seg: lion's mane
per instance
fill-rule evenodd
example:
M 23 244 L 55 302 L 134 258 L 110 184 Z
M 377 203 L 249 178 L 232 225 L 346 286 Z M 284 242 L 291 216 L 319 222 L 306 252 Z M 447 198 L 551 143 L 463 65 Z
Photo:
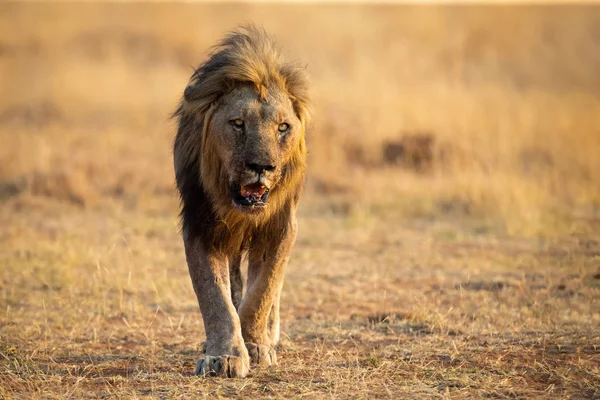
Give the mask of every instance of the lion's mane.
M 174 144 L 174 162 L 177 186 L 180 193 L 182 206 L 181 214 L 183 234 L 200 237 L 205 245 L 222 250 L 228 249 L 235 250 L 243 248 L 248 240 L 261 236 L 260 241 L 268 242 L 270 235 L 275 235 L 285 228 L 290 214 L 296 206 L 302 186 L 306 156 L 305 134 L 310 116 L 310 102 L 308 92 L 308 79 L 304 69 L 295 64 L 285 62 L 275 43 L 264 31 L 253 26 L 245 26 L 229 34 L 213 50 L 206 61 L 193 74 L 174 117 L 178 119 L 178 130 Z M 256 216 L 242 215 L 232 207 L 225 170 L 214 148 L 214 135 L 211 130 L 211 116 L 221 98 L 239 84 L 252 84 L 260 96 L 264 98 L 267 88 L 277 88 L 287 94 L 302 125 L 301 138 L 283 169 L 282 177 L 272 192 L 266 212 Z

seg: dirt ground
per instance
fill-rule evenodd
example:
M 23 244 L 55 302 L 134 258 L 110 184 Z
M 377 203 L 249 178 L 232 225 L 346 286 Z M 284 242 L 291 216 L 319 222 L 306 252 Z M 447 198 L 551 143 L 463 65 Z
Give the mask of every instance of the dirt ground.
M 404 6 L 147 3 L 5 3 L 0 4 L 0 399 L 143 398 L 153 399 L 222 398 L 600 398 L 600 74 L 600 7 L 594 6 Z M 306 63 L 314 84 L 315 121 L 309 136 L 309 173 L 299 213 L 299 237 L 287 270 L 282 299 L 282 338 L 276 367 L 254 368 L 246 379 L 202 379 L 192 375 L 204 338 L 203 325 L 186 267 L 178 223 L 178 203 L 173 180 L 171 148 L 175 127 L 170 117 L 192 71 L 223 32 L 249 20 L 265 26 L 290 56 Z

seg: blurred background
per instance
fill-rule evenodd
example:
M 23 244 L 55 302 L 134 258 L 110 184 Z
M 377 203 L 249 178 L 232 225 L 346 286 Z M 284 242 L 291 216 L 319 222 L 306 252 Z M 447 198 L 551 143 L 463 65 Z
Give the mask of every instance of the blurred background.
M 596 6 L 321 5 L 309 4 L 0 2 L 0 398 L 241 398 L 475 398 L 600 398 L 600 356 L 600 8 Z M 174 185 L 172 146 L 177 124 L 170 118 L 192 73 L 224 33 L 248 21 L 265 26 L 289 57 L 305 64 L 312 79 L 316 115 L 308 137 L 309 169 L 299 212 L 299 234 L 287 270 L 282 297 L 280 367 L 254 371 L 247 380 L 197 380 L 191 375 L 205 335 L 187 268 L 178 223 L 179 200 Z
M 137 210 L 176 215 L 178 200 L 174 190 L 171 147 L 176 125 L 170 117 L 191 74 L 220 36 L 240 23 L 253 22 L 263 25 L 278 41 L 289 57 L 305 63 L 312 78 L 315 107 L 314 125 L 309 136 L 310 164 L 302 214 L 336 214 L 359 221 L 381 218 L 449 219 L 506 235 L 548 235 L 598 230 L 600 221 L 600 9 L 592 6 L 507 6 L 321 5 L 146 3 L 126 4 L 108 3 L 4 3 L 0 5 L 0 203 L 4 209 L 40 209 L 55 204 L 103 210 Z

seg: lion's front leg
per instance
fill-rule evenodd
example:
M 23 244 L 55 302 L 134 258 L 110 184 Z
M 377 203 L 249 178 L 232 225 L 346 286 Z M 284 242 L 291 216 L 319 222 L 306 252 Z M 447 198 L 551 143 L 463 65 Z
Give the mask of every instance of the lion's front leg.
M 242 333 L 253 364 L 269 365 L 277 363 L 276 353 L 274 348 L 278 340 L 279 332 L 279 306 L 280 292 L 283 284 L 285 267 L 294 244 L 297 230 L 295 219 L 293 216 L 282 230 L 282 235 L 277 238 L 269 237 L 269 243 L 262 238 L 253 243 L 249 251 L 249 258 L 248 287 L 247 292 L 238 311 L 242 327 Z
M 243 291 L 243 282 L 241 272 L 241 263 L 242 257 L 241 252 L 230 258 L 229 262 L 229 266 L 231 294 L 231 298 L 234 306 L 237 310 L 241 304 Z
M 283 286 L 283 280 L 282 280 L 276 292 L 272 307 L 268 319 L 268 332 L 270 340 L 271 340 L 272 346 L 276 346 L 279 342 L 280 336 L 280 318 L 279 314 L 280 310 L 280 301 L 281 293 Z
M 198 361 L 195 374 L 205 376 L 243 377 L 249 372 L 249 356 L 242 337 L 239 318 L 231 299 L 231 295 L 227 257 L 206 250 L 199 239 L 188 238 L 184 236 L 185 252 L 191 278 L 203 318 L 206 333 L 205 356 Z

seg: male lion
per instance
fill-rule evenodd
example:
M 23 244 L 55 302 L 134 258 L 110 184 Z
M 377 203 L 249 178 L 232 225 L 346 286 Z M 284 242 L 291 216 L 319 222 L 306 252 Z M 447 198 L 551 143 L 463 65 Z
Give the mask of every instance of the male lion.
M 251 26 L 240 28 L 226 36 L 216 47 L 207 60 L 194 73 L 175 114 L 179 123 L 174 145 L 174 162 L 177 185 L 182 201 L 182 230 L 188 267 L 203 318 L 206 333 L 205 354 L 197 363 L 196 374 L 206 376 L 244 377 L 248 372 L 250 364 L 270 365 L 276 363 L 275 346 L 279 339 L 279 307 L 285 267 L 296 238 L 297 226 L 295 214 L 302 187 L 306 160 L 305 130 L 309 120 L 308 80 L 303 68 L 284 61 L 271 38 L 263 30 Z M 248 260 L 247 292 L 242 299 L 241 259 L 246 255 Z

